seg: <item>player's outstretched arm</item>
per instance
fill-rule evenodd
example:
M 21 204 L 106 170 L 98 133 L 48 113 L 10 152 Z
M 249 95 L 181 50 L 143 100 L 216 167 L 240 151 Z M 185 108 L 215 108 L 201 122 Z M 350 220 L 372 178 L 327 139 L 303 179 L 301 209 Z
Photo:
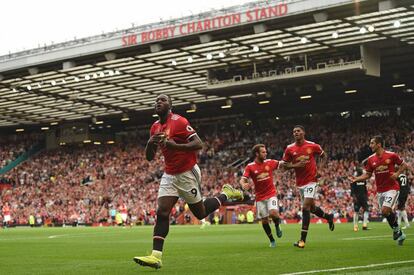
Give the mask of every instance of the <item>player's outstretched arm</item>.
M 188 143 L 182 144 L 178 144 L 173 140 L 166 140 L 165 142 L 165 146 L 169 149 L 183 151 L 195 151 L 200 150 L 203 148 L 203 144 L 201 140 L 198 136 L 199 135 L 195 135 L 190 138 Z
M 371 178 L 372 174 L 371 172 L 366 172 L 360 176 L 356 177 L 349 177 L 349 179 L 350 179 L 352 183 L 357 182 L 359 182 L 367 180 Z
M 319 170 L 325 166 L 326 166 L 328 159 L 327 154 L 324 150 L 319 156 L 318 165 L 318 170 Z
M 305 167 L 307 162 L 306 160 L 300 160 L 299 162 L 293 163 L 289 162 L 285 162 L 281 161 L 279 165 L 281 166 L 279 167 L 286 170 L 291 169 L 297 168 L 304 167 Z
M 395 180 L 396 180 L 400 174 L 404 172 L 404 171 L 408 169 L 408 164 L 407 166 L 406 162 L 403 162 L 400 166 L 399 164 L 398 170 L 390 177 Z

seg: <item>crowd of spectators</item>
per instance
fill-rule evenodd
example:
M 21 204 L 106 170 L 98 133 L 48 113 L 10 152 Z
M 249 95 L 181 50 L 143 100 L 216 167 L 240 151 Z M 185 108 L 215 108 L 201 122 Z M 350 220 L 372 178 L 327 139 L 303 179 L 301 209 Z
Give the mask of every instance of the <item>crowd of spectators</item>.
M 111 222 L 111 212 L 126 203 L 132 222 L 149 224 L 154 223 L 158 185 L 163 171 L 163 157 L 157 157 L 151 163 L 145 160 L 144 147 L 149 133 L 131 133 L 127 138 L 110 145 L 96 145 L 90 144 L 66 145 L 50 151 L 45 151 L 33 157 L 2 176 L 12 183 L 12 188 L 2 190 L 0 203 L 9 202 L 15 223 L 25 224 L 31 214 L 41 223 L 70 224 L 74 222 L 87 223 Z M 353 168 L 363 159 L 370 155 L 369 138 L 379 133 L 385 137 L 388 148 L 399 153 L 412 168 L 414 161 L 414 118 L 392 116 L 386 117 L 350 118 L 323 116 L 314 116 L 300 121 L 306 128 L 307 138 L 322 145 L 329 157 L 329 162 L 320 172 L 319 202 L 325 211 L 332 211 L 337 217 L 352 218 L 353 208 L 348 177 L 352 174 Z M 253 120 L 239 119 L 213 123 L 197 122 L 193 123 L 205 145 L 203 150 L 198 153 L 200 166 L 202 170 L 202 190 L 205 197 L 219 195 L 222 184 L 229 183 L 236 187 L 244 167 L 249 161 L 252 146 L 257 143 L 263 143 L 267 145 L 270 158 L 281 159 L 286 146 L 292 142 L 292 127 L 300 120 L 257 119 Z M 300 215 L 300 202 L 293 172 L 276 171 L 274 179 L 278 192 L 283 219 L 298 219 Z M 375 198 L 375 187 L 372 181 L 368 184 L 371 209 L 371 217 L 379 217 L 380 213 Z M 174 210 L 173 219 L 185 210 L 184 202 L 180 201 Z M 407 212 L 411 219 L 414 215 L 414 202 L 409 198 Z M 413 173 L 408 171 L 410 183 L 414 180 Z
M 31 146 L 35 145 L 41 136 L 42 135 L 36 134 L 23 134 L 21 135 L 16 135 L 2 136 L 0 139 L 0 169 L 6 166 L 14 160 L 20 155 L 24 152 L 28 150 Z

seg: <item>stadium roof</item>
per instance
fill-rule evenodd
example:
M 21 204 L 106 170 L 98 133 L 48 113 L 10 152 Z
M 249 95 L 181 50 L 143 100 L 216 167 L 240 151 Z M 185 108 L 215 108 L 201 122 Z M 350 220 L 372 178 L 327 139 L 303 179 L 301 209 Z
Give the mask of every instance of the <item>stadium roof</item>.
M 232 65 L 247 66 L 253 62 L 268 61 L 305 53 L 346 52 L 347 48 L 367 43 L 381 49 L 381 78 L 388 77 L 387 83 L 410 81 L 414 69 L 414 3 L 410 1 L 348 1 L 342 0 L 321 1 L 306 0 L 281 2 L 265 1 L 175 20 L 151 26 L 143 26 L 115 33 L 83 39 L 0 57 L 0 126 L 44 124 L 106 116 L 119 117 L 153 110 L 154 97 L 163 92 L 172 96 L 175 106 L 182 106 L 189 109 L 192 104 L 197 104 L 198 111 L 205 104 L 223 102 L 236 94 L 206 94 L 208 69 L 224 68 Z M 367 85 L 367 89 L 377 89 L 379 85 Z M 367 78 L 361 78 L 361 82 L 367 83 Z

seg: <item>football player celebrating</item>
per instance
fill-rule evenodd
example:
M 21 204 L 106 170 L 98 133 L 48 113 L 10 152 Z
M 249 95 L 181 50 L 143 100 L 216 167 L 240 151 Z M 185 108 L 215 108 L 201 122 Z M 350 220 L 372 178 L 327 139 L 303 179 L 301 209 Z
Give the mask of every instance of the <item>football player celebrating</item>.
M 393 209 L 398 197 L 400 188 L 397 179 L 402 172 L 407 169 L 406 163 L 395 153 L 383 149 L 383 138 L 380 136 L 374 136 L 370 141 L 370 148 L 374 153 L 368 159 L 365 166 L 365 173 L 358 177 L 351 177 L 352 182 L 358 182 L 370 179 L 374 172 L 375 178 L 375 182 L 377 189 L 377 195 L 379 207 L 381 208 L 382 215 L 386 218 L 393 231 L 393 239 L 397 241 L 398 245 L 402 245 L 406 237 L 398 225 L 397 218 Z M 398 165 L 398 170 L 395 172 L 395 165 Z
M 152 126 L 150 130 L 150 137 L 145 148 L 146 158 L 149 161 L 153 160 L 155 156 L 157 148 L 160 147 L 165 160 L 165 169 L 159 186 L 158 197 L 157 217 L 153 234 L 153 247 L 152 254 L 148 256 L 138 257 L 134 257 L 134 261 L 143 266 L 147 266 L 158 269 L 163 265 L 161 260 L 164 242 L 169 230 L 169 219 L 170 213 L 177 201 L 179 197 L 183 198 L 187 203 L 194 216 L 201 220 L 220 207 L 223 202 L 229 199 L 239 200 L 243 200 L 243 193 L 227 184 L 223 185 L 222 192 L 218 197 L 208 198 L 203 201 L 201 191 L 201 172 L 196 160 L 196 152 L 202 148 L 202 142 L 196 132 L 185 118 L 177 114 L 171 113 L 172 101 L 169 96 L 162 94 L 155 99 L 155 111 L 159 118 Z
M 326 219 L 329 225 L 329 229 L 333 232 L 334 228 L 333 214 L 327 214 L 319 207 L 315 206 L 315 199 L 317 192 L 317 167 L 315 157 L 315 155 L 319 156 L 322 160 L 321 165 L 325 164 L 326 160 L 326 155 L 320 145 L 305 139 L 305 128 L 301 125 L 296 125 L 293 129 L 293 134 L 295 142 L 287 146 L 282 160 L 288 164 L 296 164 L 301 162 L 305 162 L 305 166 L 294 167 L 296 178 L 296 183 L 299 189 L 301 198 L 303 202 L 302 207 L 302 223 L 301 236 L 300 240 L 293 244 L 295 245 L 293 246 L 304 249 L 310 222 L 310 213 L 317 215 L 318 217 Z
M 273 159 L 266 159 L 267 155 L 267 151 L 264 144 L 256 144 L 252 150 L 255 157 L 254 162 L 249 163 L 245 168 L 242 178 L 239 180 L 244 190 L 250 189 L 249 177 L 253 181 L 255 194 L 257 217 L 261 220 L 263 228 L 270 241 L 270 247 L 276 247 L 276 242 L 273 237 L 271 229 L 269 225 L 269 216 L 275 224 L 276 234 L 278 238 L 282 237 L 282 231 L 279 224 L 280 222 L 278 208 L 278 200 L 276 194 L 276 189 L 273 180 L 273 171 L 279 168 L 280 162 Z

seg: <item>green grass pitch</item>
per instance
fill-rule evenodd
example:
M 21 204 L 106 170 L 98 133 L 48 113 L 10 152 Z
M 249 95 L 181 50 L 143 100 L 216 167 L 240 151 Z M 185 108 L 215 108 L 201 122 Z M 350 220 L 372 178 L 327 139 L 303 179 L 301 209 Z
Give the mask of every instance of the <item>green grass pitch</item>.
M 370 223 L 372 230 L 353 232 L 351 224 L 337 224 L 334 232 L 330 232 L 326 224 L 311 224 L 306 249 L 298 249 L 292 245 L 299 237 L 300 225 L 283 225 L 283 237 L 277 240 L 277 248 L 271 248 L 260 224 L 248 225 L 212 225 L 202 229 L 198 226 L 172 226 L 164 247 L 163 268 L 156 270 L 139 266 L 132 261 L 132 257 L 145 255 L 152 250 L 152 226 L 125 228 L 116 227 L 104 228 L 11 228 L 0 231 L 0 274 L 156 274 L 281 274 L 343 268 L 343 270 L 318 272 L 325 274 L 339 273 L 358 274 L 414 274 L 414 228 L 410 228 L 405 231 L 407 239 L 403 246 L 398 246 L 391 236 L 391 231 L 386 223 Z

